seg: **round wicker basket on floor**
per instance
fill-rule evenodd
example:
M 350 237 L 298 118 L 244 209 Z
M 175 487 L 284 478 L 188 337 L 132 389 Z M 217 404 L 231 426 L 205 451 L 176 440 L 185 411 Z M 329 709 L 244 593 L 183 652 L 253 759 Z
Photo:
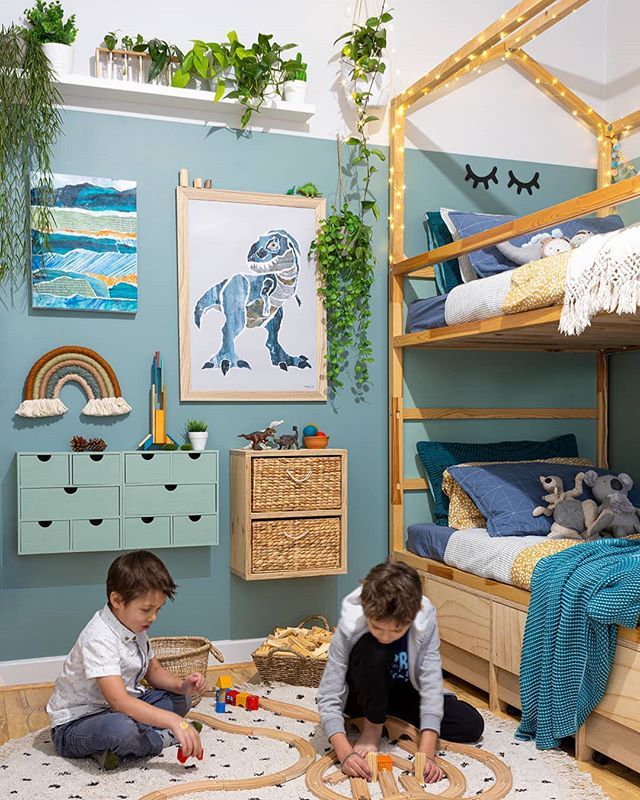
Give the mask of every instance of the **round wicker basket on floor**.
M 266 653 L 267 647 L 263 645 L 251 654 L 261 679 L 264 683 L 280 682 L 292 685 L 305 686 L 314 688 L 318 687 L 327 663 L 327 655 L 320 657 L 304 656 L 285 647 L 281 648 L 270 648 Z M 320 620 L 324 628 L 329 631 L 333 631 L 326 618 L 321 615 L 312 615 L 302 620 L 297 627 L 302 627 L 310 621 L 315 619 Z
M 155 654 L 162 666 L 170 672 L 183 680 L 193 672 L 201 672 L 206 678 L 209 652 L 219 661 L 224 663 L 224 658 L 218 649 L 206 638 L 195 636 L 182 636 L 180 637 L 155 637 L 150 640 Z M 196 693 L 192 697 L 192 707 L 200 703 L 201 695 Z

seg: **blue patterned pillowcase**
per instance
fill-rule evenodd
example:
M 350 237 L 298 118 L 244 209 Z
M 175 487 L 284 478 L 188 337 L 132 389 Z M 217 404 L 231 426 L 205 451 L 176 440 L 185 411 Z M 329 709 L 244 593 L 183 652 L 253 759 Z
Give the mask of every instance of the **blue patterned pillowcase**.
M 496 215 L 467 212 L 449 211 L 449 217 L 460 237 L 465 238 L 474 234 L 488 230 L 501 224 L 515 220 L 516 216 L 504 215 Z M 582 218 L 568 221 L 556 226 L 536 232 L 537 234 L 546 232 L 551 233 L 552 229 L 560 228 L 564 236 L 569 239 L 580 230 L 588 230 L 594 233 L 604 233 L 623 228 L 624 224 L 620 216 L 616 215 L 610 215 L 606 217 Z M 467 255 L 473 268 L 479 277 L 488 277 L 509 270 L 513 269 L 517 266 L 495 247 L 490 247 L 475 251 Z M 530 241 L 534 234 L 528 233 L 509 240 L 514 245 L 521 246 Z
M 512 464 L 492 464 L 481 466 L 451 466 L 448 471 L 469 496 L 487 520 L 487 529 L 490 536 L 496 537 L 530 535 L 546 536 L 550 530 L 554 518 L 544 516 L 534 517 L 532 513 L 535 507 L 547 505 L 541 499 L 545 493 L 539 479 L 543 475 L 555 475 L 562 478 L 566 491 L 574 487 L 576 474 L 594 468 L 554 463 L 518 463 Z M 634 505 L 639 505 L 640 491 L 634 486 L 629 496 Z M 593 497 L 587 486 L 579 499 L 589 499 Z M 599 475 L 612 474 L 612 469 L 594 469 Z
M 448 526 L 449 498 L 442 492 L 442 477 L 445 470 L 456 464 L 474 462 L 531 461 L 562 457 L 579 457 L 575 434 L 566 434 L 546 441 L 511 441 L 492 443 L 470 443 L 421 441 L 417 443 L 417 451 L 428 478 L 434 502 L 434 521 L 439 525 Z

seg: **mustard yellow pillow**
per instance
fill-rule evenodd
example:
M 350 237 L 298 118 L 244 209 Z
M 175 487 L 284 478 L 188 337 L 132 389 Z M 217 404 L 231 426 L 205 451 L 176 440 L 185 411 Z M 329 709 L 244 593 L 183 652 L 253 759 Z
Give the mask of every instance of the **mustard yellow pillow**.
M 486 528 L 486 520 L 473 501 L 446 469 L 443 474 L 442 487 L 444 492 L 450 498 L 448 523 L 449 527 L 457 529 Z M 566 464 L 578 466 L 592 466 L 592 462 L 588 459 L 563 457 L 536 460 L 540 463 L 551 463 Z M 490 462 L 471 462 L 457 466 L 480 466 Z M 524 463 L 522 462 L 501 462 L 505 463 Z

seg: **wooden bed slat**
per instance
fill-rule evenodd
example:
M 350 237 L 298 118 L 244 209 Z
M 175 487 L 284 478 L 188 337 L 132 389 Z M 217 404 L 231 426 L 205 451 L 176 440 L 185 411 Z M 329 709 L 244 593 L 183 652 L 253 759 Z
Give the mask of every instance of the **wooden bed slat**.
M 623 203 L 633 199 L 640 194 L 640 174 L 605 187 L 562 202 L 519 218 L 436 249 L 412 257 L 393 264 L 392 270 L 395 275 L 411 275 L 411 277 L 420 277 L 420 268 L 433 265 L 510 239 L 516 236 L 529 233 L 593 213 L 602 208 Z
M 598 408 L 592 408 L 454 408 L 435 407 L 431 408 L 405 408 L 403 414 L 405 420 L 446 420 L 450 419 L 471 420 L 514 419 L 598 419 Z

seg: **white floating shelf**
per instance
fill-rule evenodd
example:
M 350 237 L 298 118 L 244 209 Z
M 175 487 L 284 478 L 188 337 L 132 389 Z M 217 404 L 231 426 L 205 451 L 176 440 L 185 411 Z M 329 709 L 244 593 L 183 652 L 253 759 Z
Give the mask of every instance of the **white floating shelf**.
M 210 122 L 218 121 L 237 125 L 244 109 L 236 99 L 214 101 L 214 93 L 210 91 L 178 88 L 153 84 L 101 79 L 79 74 L 60 76 L 57 85 L 65 106 L 156 116 L 160 116 Z M 264 127 L 282 122 L 306 123 L 315 113 L 315 106 L 308 104 L 296 104 L 277 99 L 265 103 L 259 113 L 253 113 L 250 126 Z

